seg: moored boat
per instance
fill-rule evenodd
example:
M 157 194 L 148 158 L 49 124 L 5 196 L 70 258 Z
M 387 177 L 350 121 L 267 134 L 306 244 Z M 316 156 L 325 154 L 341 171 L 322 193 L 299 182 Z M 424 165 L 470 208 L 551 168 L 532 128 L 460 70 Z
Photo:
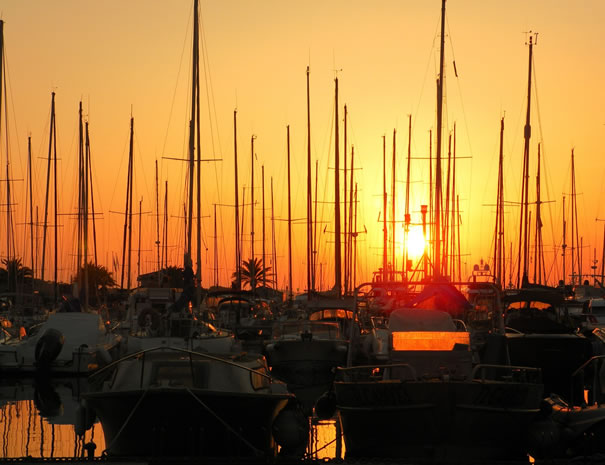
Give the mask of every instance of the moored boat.
M 31 328 L 29 334 L 22 339 L 14 339 L 0 345 L 0 370 L 22 374 L 43 371 L 55 374 L 89 374 L 120 356 L 122 337 L 107 330 L 99 314 L 76 311 L 63 311 L 50 314 L 47 320 L 39 326 Z
M 389 363 L 339 368 L 334 385 L 334 394 L 342 425 L 347 457 L 377 457 L 393 459 L 412 458 L 442 462 L 474 459 L 479 460 L 518 459 L 526 458 L 529 445 L 529 429 L 540 411 L 543 389 L 539 369 L 504 365 L 473 365 L 469 332 L 458 328 L 448 312 L 426 309 L 399 309 L 392 312 L 390 320 L 391 342 Z
M 129 355 L 96 374 L 95 378 L 107 375 L 98 390 L 83 395 L 86 406 L 97 414 L 102 425 L 107 446 L 106 453 L 115 456 L 144 457 L 271 457 L 278 451 L 274 438 L 275 422 L 281 420 L 278 416 L 294 398 L 283 383 L 274 381 L 268 374 L 264 358 L 243 353 L 236 355 L 213 355 L 180 349 L 163 347 Z

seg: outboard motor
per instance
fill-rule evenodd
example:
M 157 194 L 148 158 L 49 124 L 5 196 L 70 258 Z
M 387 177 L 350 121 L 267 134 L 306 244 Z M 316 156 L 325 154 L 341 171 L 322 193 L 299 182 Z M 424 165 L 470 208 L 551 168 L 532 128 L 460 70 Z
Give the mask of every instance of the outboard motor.
M 303 412 L 301 405 L 296 401 L 291 401 L 279 412 L 272 425 L 272 430 L 273 436 L 276 442 L 281 448 L 280 455 L 289 457 L 302 456 L 306 449 L 309 436 L 309 423 L 308 419 Z
M 53 361 L 57 358 L 63 347 L 64 341 L 64 337 L 61 332 L 53 328 L 51 328 L 46 330 L 44 334 L 39 339 L 36 344 L 35 351 L 35 364 L 40 369 L 48 368 Z
M 335 414 L 337 409 L 336 404 L 336 399 L 335 395 L 333 391 L 329 391 L 323 394 L 317 401 L 314 408 L 315 413 L 320 420 L 328 420 L 332 418 Z

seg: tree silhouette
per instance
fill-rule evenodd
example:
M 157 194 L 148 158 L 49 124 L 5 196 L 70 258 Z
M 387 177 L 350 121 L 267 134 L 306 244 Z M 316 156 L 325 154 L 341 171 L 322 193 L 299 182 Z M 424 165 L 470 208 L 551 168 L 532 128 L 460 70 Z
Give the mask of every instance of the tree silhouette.
M 75 277 L 72 278 L 72 283 L 84 283 L 85 269 L 88 273 L 88 294 L 90 299 L 95 300 L 98 295 L 99 290 L 111 287 L 115 287 L 117 284 L 113 277 L 111 271 L 110 273 L 104 265 L 96 265 L 90 262 L 81 267 Z M 82 293 L 84 289 L 80 289 L 80 293 Z
M 252 258 L 243 262 L 239 269 L 239 273 L 243 284 L 248 285 L 253 291 L 257 288 L 259 283 L 262 283 L 264 277 L 268 284 L 272 284 L 272 276 L 270 273 L 271 267 L 264 267 L 261 259 L 257 258 Z M 238 275 L 237 271 L 232 274 L 233 279 L 237 280 Z
M 13 258 L 11 259 L 2 259 L 2 263 L 5 267 L 0 269 L 0 282 L 5 283 L 8 292 L 17 292 L 18 286 L 28 279 L 28 280 L 33 278 L 33 271 L 28 267 L 23 266 L 21 258 Z

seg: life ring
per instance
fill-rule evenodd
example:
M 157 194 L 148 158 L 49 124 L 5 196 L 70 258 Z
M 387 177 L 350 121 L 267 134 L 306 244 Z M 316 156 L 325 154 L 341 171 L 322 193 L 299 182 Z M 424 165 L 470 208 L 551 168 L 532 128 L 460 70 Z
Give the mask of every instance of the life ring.
M 147 316 L 150 316 L 151 325 L 150 326 L 151 330 L 156 331 L 160 328 L 160 314 L 155 310 L 151 308 L 144 308 L 139 314 L 137 318 L 137 323 L 140 328 L 145 328 L 147 325 Z

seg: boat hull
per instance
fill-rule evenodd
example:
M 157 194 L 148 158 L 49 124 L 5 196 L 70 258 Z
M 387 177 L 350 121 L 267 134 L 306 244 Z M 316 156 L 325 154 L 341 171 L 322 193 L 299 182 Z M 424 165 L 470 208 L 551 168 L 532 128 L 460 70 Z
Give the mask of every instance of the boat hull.
M 294 340 L 280 340 L 266 346 L 265 354 L 273 376 L 287 383 L 289 391 L 294 393 L 306 412 L 310 412 L 318 398 L 329 389 L 334 379 L 334 368 L 346 364 L 347 346 L 346 341 L 340 340 L 325 340 L 315 339 L 310 341 Z
M 423 381 L 403 382 L 396 380 L 383 381 L 355 382 L 335 382 L 336 400 L 345 440 L 347 458 L 371 457 L 396 459 L 409 458 L 427 459 L 442 462 L 473 459 L 519 459 L 527 456 L 527 430 L 537 415 L 542 397 L 542 386 L 538 384 L 490 382 Z
M 109 455 L 135 457 L 206 457 L 273 456 L 276 450 L 271 429 L 274 418 L 292 397 L 288 394 L 232 393 L 192 389 L 162 387 L 113 393 L 92 393 L 85 396 L 88 406 L 94 410 L 102 425 Z

